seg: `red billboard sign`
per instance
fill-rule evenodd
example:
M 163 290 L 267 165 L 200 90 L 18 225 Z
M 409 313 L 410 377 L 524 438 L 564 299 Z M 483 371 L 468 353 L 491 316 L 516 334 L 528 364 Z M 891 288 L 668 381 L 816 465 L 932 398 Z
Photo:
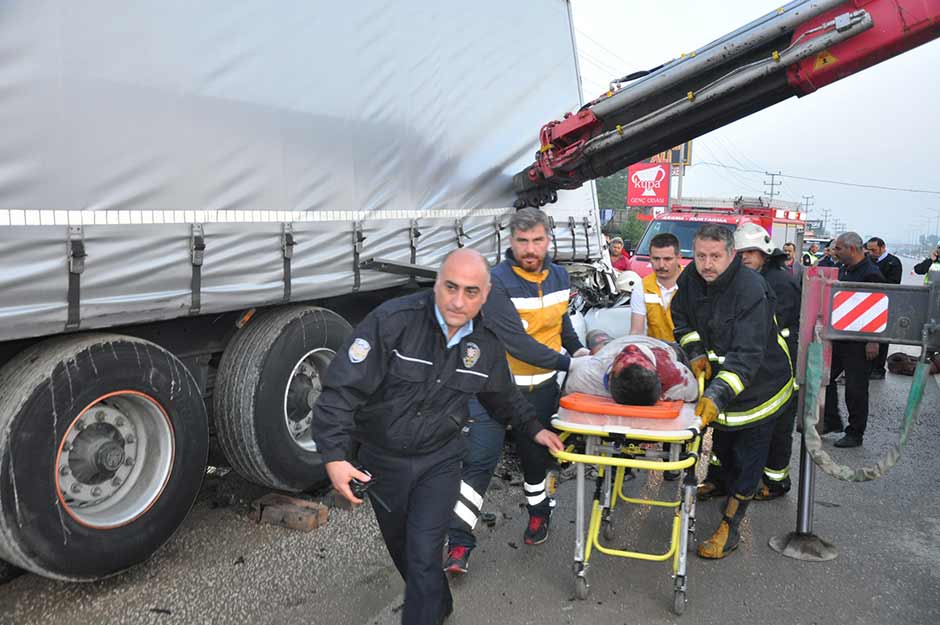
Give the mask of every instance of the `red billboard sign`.
M 638 163 L 628 167 L 627 198 L 627 206 L 667 206 L 669 198 L 669 185 L 670 179 L 669 164 L 659 163 Z

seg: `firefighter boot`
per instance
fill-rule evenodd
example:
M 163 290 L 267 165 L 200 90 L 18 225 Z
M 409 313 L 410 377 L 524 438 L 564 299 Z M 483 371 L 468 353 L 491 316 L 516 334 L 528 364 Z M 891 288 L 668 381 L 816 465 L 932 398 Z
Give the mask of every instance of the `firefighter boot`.
M 702 501 L 717 498 L 726 497 L 729 493 L 725 486 L 720 463 L 713 451 L 709 458 L 709 463 L 707 473 L 704 481 L 697 486 L 697 498 Z
M 697 552 L 700 557 L 710 559 L 720 559 L 725 557 L 739 545 L 739 527 L 751 498 L 745 498 L 735 495 L 728 498 L 725 506 L 724 515 L 716 531 L 703 543 L 699 545 Z

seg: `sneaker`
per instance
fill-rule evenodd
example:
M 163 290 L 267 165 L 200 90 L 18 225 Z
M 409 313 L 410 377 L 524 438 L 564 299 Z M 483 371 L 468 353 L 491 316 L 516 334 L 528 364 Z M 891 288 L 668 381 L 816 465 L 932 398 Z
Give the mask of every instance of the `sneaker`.
M 839 425 L 824 424 L 822 429 L 821 434 L 824 435 L 831 433 L 842 433 L 844 430 L 844 426 Z
M 457 574 L 465 574 L 468 570 L 468 562 L 471 551 L 470 548 L 463 546 L 455 546 L 450 548 L 447 558 L 444 565 L 444 571 Z
M 875 371 L 871 373 L 870 372 L 869 379 L 872 380 L 884 380 L 886 376 L 885 377 L 885 373 L 882 369 L 882 371 Z
M 528 545 L 536 545 L 544 543 L 547 539 L 551 517 L 547 516 L 534 514 L 530 516 L 528 525 L 524 533 L 524 542 Z
M 674 481 L 678 480 L 681 476 L 681 471 L 675 470 L 677 471 L 673 471 L 664 471 L 663 474 L 664 480 L 669 481 Z

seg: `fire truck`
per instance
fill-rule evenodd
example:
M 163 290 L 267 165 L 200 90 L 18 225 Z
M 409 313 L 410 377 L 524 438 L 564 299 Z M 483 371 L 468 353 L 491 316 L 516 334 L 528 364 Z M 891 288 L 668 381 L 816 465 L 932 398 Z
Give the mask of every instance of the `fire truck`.
M 661 233 L 672 233 L 679 239 L 683 266 L 692 260 L 692 239 L 697 229 L 707 223 L 723 224 L 733 231 L 742 223 L 750 221 L 759 224 L 770 233 L 773 245 L 780 248 L 786 243 L 794 243 L 798 249 L 802 249 L 802 243 L 806 222 L 799 203 L 776 200 L 772 202 L 760 197 L 739 197 L 730 199 L 712 198 L 686 198 L 682 205 L 674 205 L 670 211 L 654 215 L 629 260 L 628 269 L 635 272 L 642 277 L 650 273 L 649 258 L 650 239 Z

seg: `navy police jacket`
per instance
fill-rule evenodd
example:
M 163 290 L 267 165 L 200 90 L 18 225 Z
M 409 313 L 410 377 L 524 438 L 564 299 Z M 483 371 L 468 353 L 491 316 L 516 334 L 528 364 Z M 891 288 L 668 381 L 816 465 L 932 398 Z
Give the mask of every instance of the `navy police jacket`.
M 519 393 L 510 375 L 505 348 L 480 315 L 475 318 L 473 332 L 449 350 L 435 315 L 433 291 L 427 291 L 390 300 L 376 308 L 357 326 L 333 360 L 324 377 L 322 391 L 313 409 L 314 438 L 325 462 L 350 459 L 352 439 L 400 455 L 424 454 L 436 450 L 460 434 L 468 416 L 468 400 L 475 394 L 491 416 L 533 437 L 542 429 L 529 402 Z
M 714 400 L 721 412 L 713 425 L 719 429 L 739 429 L 752 426 L 765 419 L 775 417 L 791 397 L 793 386 L 791 365 L 786 343 L 779 334 L 774 318 L 776 297 L 768 283 L 757 273 L 742 265 L 740 257 L 736 257 L 727 269 L 711 284 L 706 283 L 691 262 L 681 274 L 677 282 L 679 288 L 671 304 L 676 338 L 691 359 L 705 354 L 711 362 L 713 376 L 704 394 Z

